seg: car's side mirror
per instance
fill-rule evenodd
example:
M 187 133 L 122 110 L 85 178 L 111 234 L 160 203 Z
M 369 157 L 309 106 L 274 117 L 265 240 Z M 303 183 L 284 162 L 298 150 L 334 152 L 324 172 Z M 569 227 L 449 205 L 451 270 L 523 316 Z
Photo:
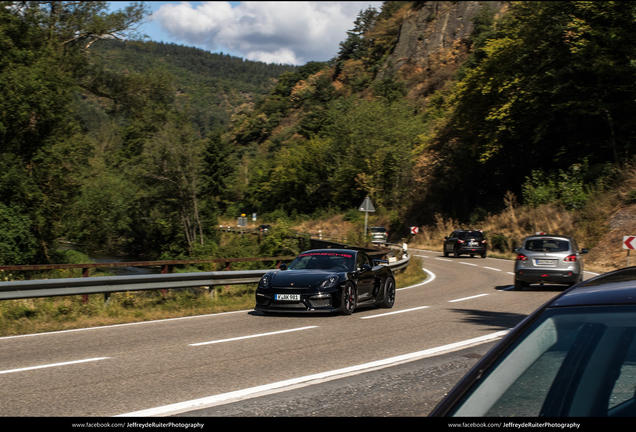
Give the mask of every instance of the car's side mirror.
M 366 272 L 370 270 L 371 270 L 371 266 L 367 264 L 363 264 L 359 270 L 360 275 L 361 274 Z
M 588 249 L 582 249 L 580 252 L 580 254 L 587 254 L 589 252 Z
M 279 269 L 281 270 L 285 270 L 287 269 L 287 265 L 286 263 L 282 263 L 281 265 L 280 263 Z

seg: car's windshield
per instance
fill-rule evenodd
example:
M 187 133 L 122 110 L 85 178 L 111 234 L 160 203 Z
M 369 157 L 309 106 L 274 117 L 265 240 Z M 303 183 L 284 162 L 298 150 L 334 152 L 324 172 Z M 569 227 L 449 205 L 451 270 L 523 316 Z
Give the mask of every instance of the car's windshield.
M 541 416 L 636 416 L 636 306 L 594 306 L 550 310 L 508 350 L 460 403 L 454 412 L 454 416 L 495 416 L 499 417 L 518 416 L 532 417 Z
M 287 268 L 293 270 L 310 269 L 341 271 L 353 271 L 354 263 L 354 259 L 353 254 L 333 252 L 309 252 L 301 254 L 290 263 Z
M 537 239 L 527 240 L 525 245 L 525 249 L 529 251 L 538 252 L 565 252 L 569 250 L 569 241 L 560 239 L 548 238 L 550 239 Z

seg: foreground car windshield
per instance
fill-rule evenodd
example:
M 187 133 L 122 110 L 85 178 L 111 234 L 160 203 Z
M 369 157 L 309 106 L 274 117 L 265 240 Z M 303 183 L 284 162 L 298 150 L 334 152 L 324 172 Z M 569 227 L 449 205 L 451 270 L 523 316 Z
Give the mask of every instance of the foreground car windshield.
M 287 268 L 293 270 L 310 269 L 341 271 L 353 271 L 354 265 L 354 260 L 353 255 L 341 253 L 318 252 L 316 253 L 311 253 L 301 254 L 289 264 Z
M 518 340 L 512 345 L 456 406 L 452 416 L 520 416 L 535 417 L 540 416 L 563 417 L 568 416 L 595 417 L 636 415 L 635 387 L 636 379 L 636 306 L 593 306 L 549 310 Z

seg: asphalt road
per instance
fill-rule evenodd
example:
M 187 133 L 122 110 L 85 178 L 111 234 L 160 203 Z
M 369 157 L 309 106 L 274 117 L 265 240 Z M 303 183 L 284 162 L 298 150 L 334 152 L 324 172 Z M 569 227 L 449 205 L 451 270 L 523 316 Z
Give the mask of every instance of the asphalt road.
M 394 309 L 361 308 L 349 316 L 265 316 L 252 310 L 179 319 L 33 335 L 0 338 L 0 415 L 7 416 L 64 417 L 111 416 L 425 416 L 451 387 L 502 334 L 539 306 L 559 293 L 562 287 L 548 285 L 531 287 L 521 292 L 511 291 L 513 262 L 488 258 L 444 258 L 438 252 L 410 251 L 413 255 L 422 257 L 422 265 L 431 275 L 425 283 L 398 290 Z

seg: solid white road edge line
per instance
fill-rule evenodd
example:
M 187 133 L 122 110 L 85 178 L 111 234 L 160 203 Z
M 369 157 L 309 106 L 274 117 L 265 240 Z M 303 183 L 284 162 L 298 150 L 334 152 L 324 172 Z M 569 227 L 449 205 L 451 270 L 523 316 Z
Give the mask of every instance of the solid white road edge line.
M 220 343 L 240 340 L 278 334 L 296 331 L 298 331 L 315 328 L 319 326 L 308 326 L 299 328 L 284 330 L 258 334 L 225 339 L 218 340 L 198 343 L 190 344 L 188 345 L 192 346 L 199 346 Z
M 192 400 L 118 415 L 114 417 L 140 417 L 167 416 L 229 403 L 315 384 L 367 372 L 424 358 L 447 353 L 497 340 L 505 336 L 511 330 L 510 329 L 434 348 L 349 367 L 282 381 L 240 390 Z
M 82 363 L 102 360 L 111 358 L 109 357 L 101 357 L 99 358 L 95 358 L 80 360 L 66 362 L 51 364 L 37 366 L 21 368 L 9 370 L 0 371 L 0 374 L 4 374 L 18 372 L 33 370 L 46 368 L 62 366 Z
M 398 288 L 397 291 L 402 290 L 418 287 L 422 285 L 424 285 L 433 281 L 436 277 L 436 275 L 430 271 L 424 268 L 421 269 L 429 275 L 429 276 L 425 281 L 414 285 L 408 286 L 406 287 Z

